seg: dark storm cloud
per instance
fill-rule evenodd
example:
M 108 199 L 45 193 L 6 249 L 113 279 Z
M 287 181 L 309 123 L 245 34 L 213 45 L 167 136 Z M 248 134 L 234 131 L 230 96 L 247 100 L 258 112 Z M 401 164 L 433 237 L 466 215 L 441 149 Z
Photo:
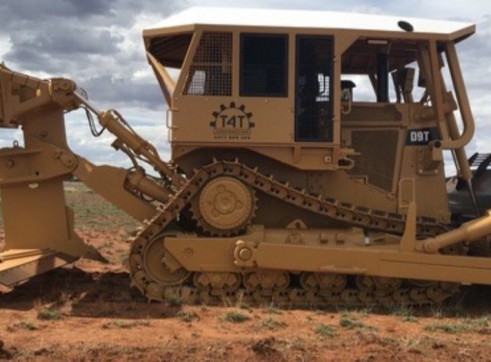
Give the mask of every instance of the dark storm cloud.
M 100 29 L 85 29 L 77 26 L 67 27 L 62 30 L 49 24 L 38 32 L 21 31 L 10 34 L 11 49 L 5 55 L 3 60 L 8 63 L 13 63 L 18 67 L 29 72 L 48 72 L 56 76 L 61 75 L 77 78 L 79 71 L 93 68 L 96 73 L 102 69 L 93 58 L 115 57 L 119 56 L 124 57 L 120 52 L 119 44 L 125 39 L 121 36 L 111 34 L 108 30 Z
M 24 60 L 26 57 L 26 50 L 32 55 L 35 53 L 48 55 L 51 57 L 63 56 L 65 54 L 85 55 L 90 54 L 97 54 L 104 55 L 109 54 L 113 55 L 119 51 L 118 44 L 125 39 L 121 36 L 115 36 L 106 30 L 86 29 L 79 27 L 67 28 L 62 31 L 55 27 L 47 26 L 43 32 L 35 33 L 15 33 L 11 35 L 12 48 L 5 58 L 8 61 Z
M 0 3 L 0 21 L 3 31 L 12 30 L 16 31 L 21 29 L 30 30 L 36 30 L 39 25 L 42 31 L 43 24 L 51 23 L 63 30 L 66 25 L 72 23 L 80 23 L 88 27 L 95 25 L 125 25 L 130 28 L 136 16 L 142 13 L 159 14 L 165 17 L 189 5 L 187 0 L 161 0 L 157 1 L 147 0 L 5 0 Z
M 122 0 L 16 0 L 0 2 L 0 36 L 7 37 L 10 45 L 9 49 L 0 60 L 18 71 L 45 73 L 54 76 L 64 76 L 74 79 L 88 91 L 92 98 L 108 104 L 119 105 L 129 104 L 136 106 L 155 108 L 162 105 L 162 95 L 154 79 L 149 77 L 136 83 L 132 83 L 132 75 L 148 67 L 140 34 L 141 30 L 132 28 L 138 19 L 148 17 L 159 20 L 186 6 L 186 1 L 170 0 L 156 1 Z
M 20 24 L 32 21 L 33 22 L 56 18 L 85 18 L 93 16 L 107 16 L 112 14 L 112 8 L 117 0 L 33 0 L 16 0 L 14 1 L 3 1 L 0 5 L 0 19 L 3 25 L 8 27 L 16 24 Z
M 127 78 L 120 78 L 116 79 L 110 74 L 108 74 L 78 82 L 78 85 L 87 91 L 91 100 L 100 103 L 104 103 L 104 107 L 120 107 L 127 106 L 140 107 L 148 109 L 163 109 L 165 102 L 161 91 L 156 82 L 137 82 Z

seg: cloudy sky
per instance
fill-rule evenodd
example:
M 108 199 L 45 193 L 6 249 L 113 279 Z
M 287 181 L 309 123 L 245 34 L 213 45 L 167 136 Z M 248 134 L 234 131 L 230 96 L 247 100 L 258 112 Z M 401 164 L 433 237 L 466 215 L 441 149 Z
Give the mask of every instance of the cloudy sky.
M 165 126 L 165 103 L 149 66 L 146 62 L 141 36 L 142 29 L 148 28 L 169 15 L 192 6 L 230 6 L 231 1 L 197 0 L 2 0 L 0 4 L 0 60 L 13 69 L 42 77 L 65 76 L 73 79 L 88 92 L 90 99 L 102 109 L 117 108 L 137 130 L 157 145 L 164 158 L 169 157 Z M 234 0 L 234 6 L 246 7 L 278 8 L 343 11 L 454 20 L 476 23 L 478 33 L 457 47 L 478 129 L 478 137 L 467 147 L 469 155 L 478 149 L 482 152 L 491 152 L 489 120 L 491 116 L 491 41 L 491 2 L 482 0 L 408 0 L 404 1 L 356 0 L 335 1 L 329 0 L 302 1 L 249 0 Z M 111 136 L 106 134 L 98 139 L 92 137 L 83 116 L 79 111 L 68 115 L 67 124 L 69 143 L 74 151 L 98 163 L 122 164 L 125 157 L 110 149 Z M 1 131 L 0 144 L 5 144 L 5 139 L 20 136 L 16 133 Z

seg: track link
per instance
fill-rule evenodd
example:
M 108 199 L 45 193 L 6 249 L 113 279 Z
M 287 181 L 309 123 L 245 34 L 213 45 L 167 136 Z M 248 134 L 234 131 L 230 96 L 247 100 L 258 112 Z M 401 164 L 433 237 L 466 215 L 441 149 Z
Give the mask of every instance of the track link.
M 197 170 L 194 174 L 165 206 L 148 223 L 136 236 L 132 242 L 129 260 L 132 285 L 137 287 L 149 300 L 168 301 L 176 298 L 185 303 L 202 303 L 215 304 L 225 302 L 232 303 L 274 303 L 278 305 L 298 306 L 399 304 L 404 305 L 439 303 L 457 292 L 458 286 L 451 283 L 434 282 L 424 286 L 413 285 L 407 281 L 400 281 L 400 287 L 393 289 L 372 290 L 355 286 L 346 286 L 343 290 L 318 289 L 308 289 L 291 284 L 286 288 L 264 288 L 259 286 L 255 289 L 238 282 L 233 288 L 214 288 L 212 284 L 208 286 L 192 282 L 200 279 L 196 272 L 185 282 L 180 285 L 165 285 L 155 282 L 146 271 L 143 262 L 143 254 L 147 245 L 167 228 L 172 221 L 178 219 L 179 215 L 209 180 L 222 176 L 235 177 L 251 187 L 297 207 L 352 225 L 367 229 L 400 235 L 404 232 L 406 217 L 404 215 L 375 210 L 312 195 L 275 180 L 272 176 L 265 175 L 237 161 L 215 161 Z M 417 233 L 419 237 L 433 236 L 448 230 L 448 225 L 438 223 L 435 219 L 419 217 L 417 221 Z M 236 273 L 228 273 L 230 278 L 243 281 L 244 274 Z

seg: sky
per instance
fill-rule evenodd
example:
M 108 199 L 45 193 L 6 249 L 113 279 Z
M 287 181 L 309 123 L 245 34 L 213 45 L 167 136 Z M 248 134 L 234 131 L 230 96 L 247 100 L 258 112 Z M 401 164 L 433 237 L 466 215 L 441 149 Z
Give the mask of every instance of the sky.
M 164 159 L 169 159 L 169 147 L 166 136 L 165 117 L 166 104 L 149 65 L 146 61 L 141 32 L 168 16 L 192 6 L 231 6 L 231 1 L 194 0 L 2 0 L 0 4 L 0 58 L 9 68 L 44 78 L 63 76 L 75 80 L 88 94 L 91 101 L 100 109 L 113 108 L 119 110 L 136 130 L 156 145 Z M 342 11 L 463 21 L 477 24 L 477 33 L 457 47 L 477 127 L 476 136 L 467 149 L 469 156 L 476 151 L 491 152 L 491 143 L 488 138 L 491 133 L 491 127 L 488 119 L 491 115 L 491 39 L 491 2 L 482 0 L 408 0 L 404 1 L 354 0 L 335 1 L 329 0 L 312 1 L 234 0 L 233 7 L 275 8 Z M 110 148 L 113 137 L 107 133 L 96 139 L 92 137 L 83 113 L 77 110 L 67 115 L 67 130 L 69 144 L 73 151 L 99 164 L 126 165 L 126 157 Z M 22 139 L 19 132 L 1 130 L 0 135 L 0 146 L 10 145 L 13 139 Z

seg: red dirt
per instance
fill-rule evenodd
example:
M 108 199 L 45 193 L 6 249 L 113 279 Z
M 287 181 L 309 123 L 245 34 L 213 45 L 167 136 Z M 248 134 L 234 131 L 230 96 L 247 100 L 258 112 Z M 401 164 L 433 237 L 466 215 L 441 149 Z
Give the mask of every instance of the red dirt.
M 147 302 L 138 291 L 129 287 L 128 276 L 124 264 L 129 245 L 125 237 L 135 224 L 120 214 L 110 214 L 107 208 L 98 213 L 92 211 L 100 208 L 98 199 L 83 189 L 68 195 L 76 210 L 85 217 L 78 219 L 78 232 L 87 241 L 98 248 L 112 264 L 102 264 L 85 260 L 78 261 L 74 266 L 65 267 L 34 278 L 11 291 L 4 289 L 0 291 L 0 359 L 49 361 L 56 360 L 97 361 L 103 360 L 124 361 L 134 360 L 165 361 L 428 361 L 491 361 L 491 288 L 466 288 L 461 295 L 446 306 L 421 309 L 394 308 L 386 310 L 355 309 L 301 310 L 279 310 L 271 306 L 246 307 L 180 306 Z M 246 319 L 241 324 L 228 321 L 233 317 Z M 4 233 L 0 230 L 0 251 Z
M 0 296 L 1 339 L 4 344 L 0 351 L 0 357 L 27 360 L 51 361 L 56 359 L 86 361 L 112 360 L 211 361 L 335 361 L 426 360 L 489 361 L 491 348 L 489 310 L 472 302 L 484 296 L 489 301 L 489 290 L 470 289 L 460 303 L 459 308 L 452 306 L 412 311 L 402 308 L 383 311 L 365 309 L 343 310 L 280 310 L 270 306 L 257 307 L 175 306 L 148 302 L 141 297 L 139 292 L 129 287 L 127 275 L 121 266 L 110 266 L 82 260 L 73 267 L 66 267 L 35 278 L 11 291 Z M 240 324 L 226 321 L 229 314 L 245 316 L 246 320 Z M 38 319 L 48 312 L 48 320 Z

